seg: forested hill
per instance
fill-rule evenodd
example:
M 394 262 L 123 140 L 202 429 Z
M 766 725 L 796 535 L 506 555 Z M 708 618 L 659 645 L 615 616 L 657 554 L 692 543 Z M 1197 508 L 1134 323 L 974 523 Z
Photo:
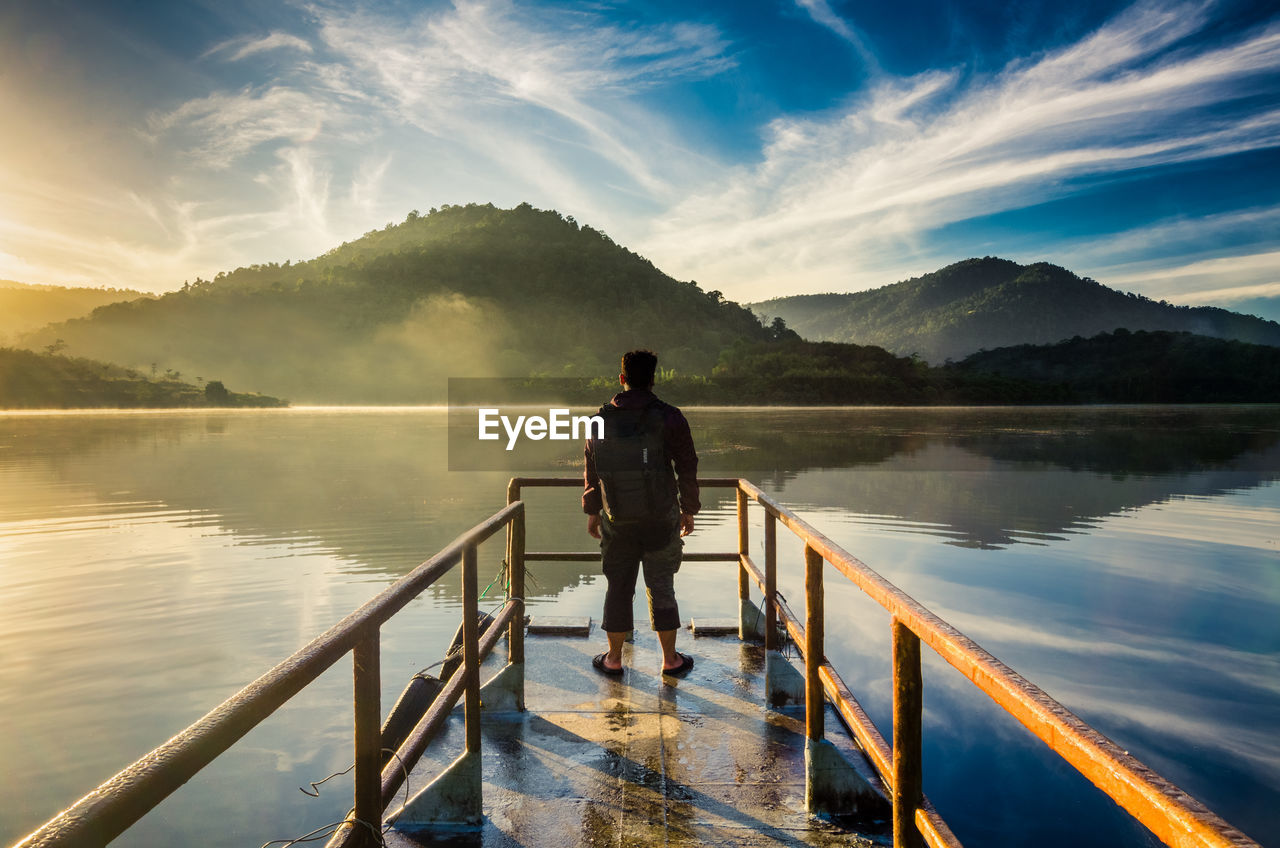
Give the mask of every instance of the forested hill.
M 171 372 L 149 379 L 136 371 L 107 363 L 27 350 L 0 347 L 0 409 L 67 408 L 163 408 L 186 407 L 287 407 L 286 401 L 253 393 L 230 392 L 221 381 L 213 380 L 197 385 L 180 380 L 181 375 Z
M 1025 345 L 980 352 L 941 370 L 945 381 L 956 376 L 971 398 L 983 402 L 1016 401 L 1090 403 L 1280 403 L 1280 348 L 1168 331 L 1132 332 L 1121 329 L 1087 339 L 1078 337 L 1051 345 L 1037 346 Z M 1014 388 L 1014 394 L 1001 396 L 1000 385 Z M 1027 396 L 1025 384 L 1041 387 Z
M 933 363 L 960 359 L 979 350 L 1025 344 L 1049 344 L 1076 336 L 1089 337 L 1116 329 L 1178 331 L 1280 347 L 1280 323 L 1212 307 L 1177 306 L 1118 291 L 1049 263 L 1023 265 L 993 257 L 966 260 L 922 276 L 864 292 L 783 297 L 751 305 L 767 319 L 779 316 L 803 338 L 877 345 L 900 355 L 916 354 Z
M 20 334 L 36 330 L 50 323 L 88 315 L 94 308 L 106 304 L 148 296 L 141 292 L 124 289 L 34 285 L 0 279 L 0 345 Z
M 710 373 L 722 350 L 738 340 L 761 341 L 771 336 L 750 311 L 692 283 L 676 281 L 602 233 L 558 214 L 524 205 L 507 210 L 481 205 L 446 207 L 370 233 L 310 261 L 241 268 L 153 300 L 107 305 L 86 318 L 51 326 L 22 340 L 36 349 L 64 340 L 68 354 L 106 360 L 142 370 L 155 366 L 191 374 L 210 374 L 304 403 L 412 403 L 444 401 L 446 376 L 571 376 L 615 373 L 620 352 L 643 344 L 661 352 L 663 367 L 687 373 Z

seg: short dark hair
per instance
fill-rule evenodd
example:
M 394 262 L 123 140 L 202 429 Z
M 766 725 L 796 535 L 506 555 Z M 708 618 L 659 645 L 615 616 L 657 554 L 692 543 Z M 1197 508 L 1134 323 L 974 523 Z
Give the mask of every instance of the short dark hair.
M 657 355 L 648 349 L 639 349 L 627 352 L 623 355 L 621 364 L 623 377 L 629 387 L 637 389 L 647 389 L 653 387 L 658 360 Z

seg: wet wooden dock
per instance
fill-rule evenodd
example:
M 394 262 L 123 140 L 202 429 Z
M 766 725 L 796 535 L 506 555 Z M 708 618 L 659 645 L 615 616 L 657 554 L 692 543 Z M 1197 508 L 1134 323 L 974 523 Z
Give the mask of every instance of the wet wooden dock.
M 805 806 L 805 730 L 803 706 L 768 707 L 765 702 L 765 652 L 761 646 L 743 643 L 734 636 L 694 638 L 684 629 L 680 648 L 695 657 L 696 667 L 683 679 L 660 675 L 661 657 L 653 634 L 643 631 L 624 649 L 625 675 L 611 678 L 593 670 L 590 658 L 603 649 L 603 634 L 593 631 L 590 637 L 527 636 L 526 711 L 483 711 L 483 824 L 477 832 L 393 828 L 386 835 L 388 845 L 544 846 L 773 845 L 818 846 L 891 844 L 887 802 L 881 819 L 864 816 L 857 822 L 828 820 L 808 813 Z M 409 777 L 410 797 L 451 763 L 465 747 L 462 711 L 458 709 Z M 855 763 L 862 759 L 832 711 L 828 717 L 828 738 Z M 869 765 L 863 765 L 864 775 L 879 785 Z

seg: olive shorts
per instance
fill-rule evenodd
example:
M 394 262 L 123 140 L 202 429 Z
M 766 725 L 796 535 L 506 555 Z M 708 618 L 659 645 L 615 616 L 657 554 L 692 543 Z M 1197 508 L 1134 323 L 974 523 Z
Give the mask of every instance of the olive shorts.
M 683 541 L 679 534 L 679 513 L 675 512 L 671 517 L 652 521 L 611 523 L 606 513 L 601 515 L 601 536 L 602 566 L 607 582 L 602 624 L 602 629 L 608 632 L 629 632 L 634 628 L 633 603 L 637 578 L 642 562 L 652 628 L 656 631 L 673 630 L 680 627 L 680 617 L 674 590 L 674 578 L 681 564 Z

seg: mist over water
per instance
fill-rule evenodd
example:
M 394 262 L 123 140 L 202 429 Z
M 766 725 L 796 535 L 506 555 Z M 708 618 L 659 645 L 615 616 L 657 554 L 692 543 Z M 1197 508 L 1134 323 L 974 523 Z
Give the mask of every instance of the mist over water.
M 688 410 L 705 476 L 747 476 L 1151 766 L 1261 842 L 1280 841 L 1280 689 L 1280 408 Z M 0 840 L 10 843 L 190 723 L 504 503 L 507 472 L 449 472 L 446 413 L 430 409 L 294 410 L 120 414 L 0 415 L 0 710 L 0 786 L 6 798 Z M 1138 827 L 951 669 L 925 650 L 926 792 L 965 844 L 1131 844 L 1144 838 Z M 125 835 L 118 844 L 257 845 L 341 818 L 350 804 L 350 779 L 330 781 L 316 800 L 296 790 L 350 764 L 350 664 L 343 661 Z M 886 736 L 889 728 L 888 616 L 829 569 L 827 584 L 828 653 Z M 383 699 L 389 706 L 413 672 L 439 659 L 458 622 L 459 578 L 452 573 L 383 629 Z M 592 564 L 535 563 L 530 588 L 532 613 L 598 616 L 604 586 Z M 574 489 L 527 491 L 530 549 L 591 550 Z M 677 580 L 683 617 L 733 615 L 732 566 L 690 563 Z M 733 502 L 725 490 L 708 490 L 690 550 L 734 550 Z M 781 591 L 801 600 L 799 540 L 780 530 Z M 580 474 L 580 445 L 543 442 L 546 474 Z M 481 549 L 481 588 L 498 572 L 501 544 Z M 753 511 L 753 548 L 760 549 L 759 514 Z

